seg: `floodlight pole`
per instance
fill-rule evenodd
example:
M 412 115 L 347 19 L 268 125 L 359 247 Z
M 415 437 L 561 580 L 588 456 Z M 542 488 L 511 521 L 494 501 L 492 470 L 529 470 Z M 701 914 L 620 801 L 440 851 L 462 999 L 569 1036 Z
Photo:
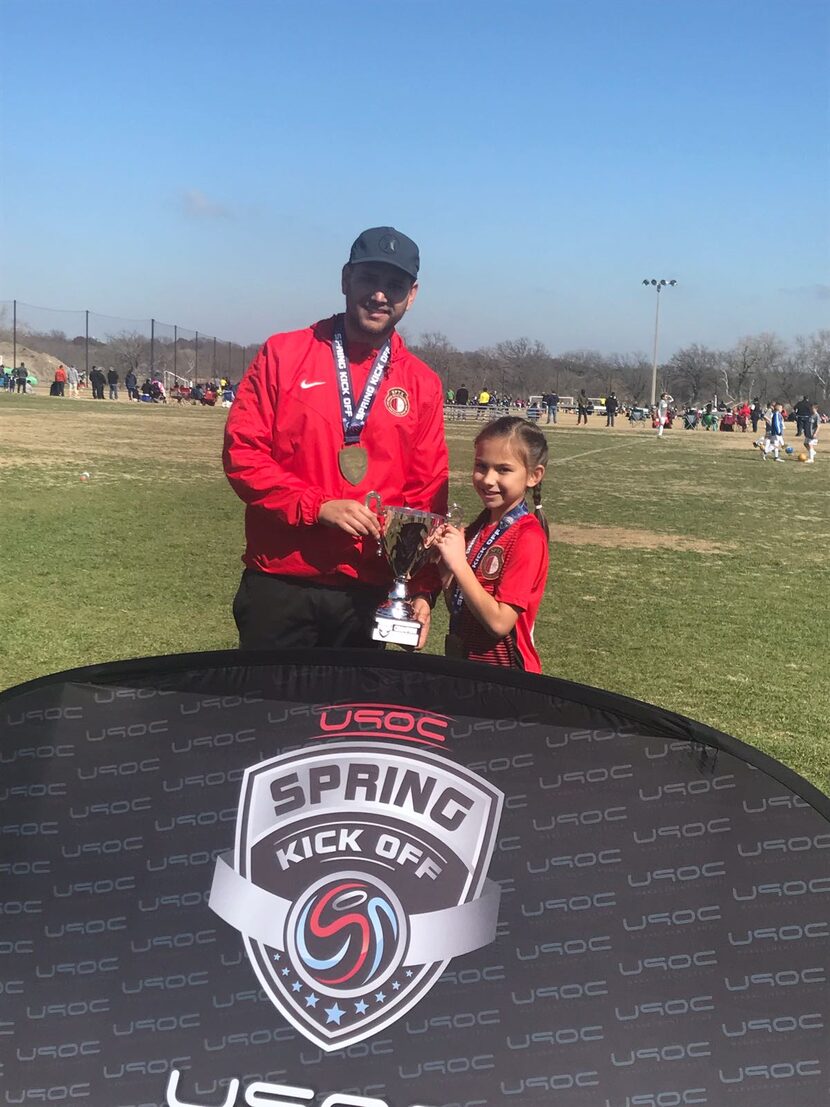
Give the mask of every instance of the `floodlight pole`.
M 656 300 L 655 322 L 653 348 L 653 360 L 650 405 L 654 405 L 656 401 L 657 366 L 659 323 L 660 291 L 664 287 L 674 287 L 678 282 L 674 279 L 669 280 L 663 279 L 643 279 L 642 284 L 655 287 L 657 295 Z

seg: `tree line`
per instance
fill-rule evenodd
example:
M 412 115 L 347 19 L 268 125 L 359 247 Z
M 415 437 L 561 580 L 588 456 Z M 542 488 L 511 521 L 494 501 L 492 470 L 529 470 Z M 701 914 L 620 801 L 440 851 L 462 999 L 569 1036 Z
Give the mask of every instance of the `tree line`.
M 554 391 L 560 395 L 574 395 L 583 387 L 588 395 L 605 396 L 614 390 L 621 399 L 637 404 L 649 401 L 653 362 L 644 354 L 603 354 L 588 349 L 553 355 L 541 341 L 521 337 L 471 351 L 458 350 L 441 332 L 427 332 L 408 342 L 408 347 L 437 371 L 448 388 L 456 389 L 465 383 L 471 391 L 485 387 L 492 391 L 519 398 Z M 717 398 L 727 404 L 756 397 L 793 404 L 802 394 L 826 405 L 830 391 L 830 329 L 798 337 L 790 345 L 773 333 L 745 336 L 729 349 L 718 349 L 695 343 L 681 349 L 657 368 L 657 393 L 667 391 L 680 403 L 701 404 Z
M 645 354 L 605 354 L 589 349 L 552 354 L 542 341 L 523 337 L 470 351 L 459 350 L 442 332 L 427 332 L 408 342 L 408 347 L 437 371 L 448 388 L 456 389 L 465 383 L 471 392 L 485 387 L 501 395 L 521 398 L 553 391 L 561 395 L 574 395 L 583 387 L 590 396 L 605 396 L 614 390 L 621 399 L 638 405 L 650 399 L 652 362 Z M 657 366 L 657 393 L 668 391 L 678 402 L 697 404 L 717 398 L 727 403 L 756 397 L 792 404 L 804 394 L 826 406 L 830 395 L 830 328 L 786 342 L 772 332 L 746 336 L 724 351 L 695 342 L 679 350 L 667 361 Z M 173 343 L 169 337 L 156 336 L 152 349 L 148 335 L 134 331 L 123 331 L 90 341 L 89 362 L 147 375 L 152 361 L 154 371 L 175 371 L 180 378 L 205 380 L 222 375 L 238 381 L 257 348 L 201 337 L 199 344 L 190 336 Z M 70 338 L 61 331 L 38 332 L 29 330 L 17 339 L 68 364 L 82 364 L 84 337 Z

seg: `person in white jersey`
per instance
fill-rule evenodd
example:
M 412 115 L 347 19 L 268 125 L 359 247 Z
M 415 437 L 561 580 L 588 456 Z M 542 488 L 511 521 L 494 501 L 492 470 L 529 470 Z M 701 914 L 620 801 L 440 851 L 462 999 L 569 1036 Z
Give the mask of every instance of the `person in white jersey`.
M 657 436 L 662 438 L 664 428 L 666 424 L 669 405 L 673 401 L 673 397 L 668 392 L 662 392 L 658 406 L 657 415 L 658 427 Z

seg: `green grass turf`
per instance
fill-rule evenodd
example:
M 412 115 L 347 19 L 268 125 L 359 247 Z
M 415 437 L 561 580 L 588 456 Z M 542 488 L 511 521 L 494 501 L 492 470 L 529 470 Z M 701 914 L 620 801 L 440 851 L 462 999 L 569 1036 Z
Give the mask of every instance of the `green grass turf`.
M 545 501 L 553 524 L 551 572 L 535 634 L 545 672 L 660 704 L 734 734 L 779 758 L 830 792 L 830 671 L 826 617 L 830 600 L 827 560 L 830 537 L 830 458 L 820 455 L 816 465 L 761 463 L 749 436 L 670 431 L 659 443 L 645 427 L 606 430 L 598 418 L 586 428 L 562 426 L 550 430 L 551 462 L 545 482 Z M 5 570 L 0 606 L 3 687 L 73 666 L 151 654 L 232 647 L 236 641 L 230 608 L 240 569 L 242 506 L 224 481 L 219 460 L 223 411 L 0 395 L 0 554 Z M 448 424 L 454 497 L 472 518 L 478 508 L 468 478 L 475 424 Z M 441 652 L 447 616 L 437 610 L 428 652 Z

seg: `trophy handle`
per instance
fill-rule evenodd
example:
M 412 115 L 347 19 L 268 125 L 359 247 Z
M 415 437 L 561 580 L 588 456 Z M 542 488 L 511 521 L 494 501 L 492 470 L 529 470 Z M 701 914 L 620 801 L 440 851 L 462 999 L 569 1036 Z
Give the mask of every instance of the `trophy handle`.
M 377 491 L 373 490 L 366 494 L 364 502 L 365 506 L 375 513 L 380 521 L 381 530 L 383 526 L 383 504 L 381 496 Z M 378 538 L 377 545 L 377 557 L 383 557 L 383 548 L 382 541 Z
M 376 515 L 381 515 L 383 510 L 382 498 L 378 492 L 373 490 L 367 493 L 364 502 L 366 507 L 373 511 Z

